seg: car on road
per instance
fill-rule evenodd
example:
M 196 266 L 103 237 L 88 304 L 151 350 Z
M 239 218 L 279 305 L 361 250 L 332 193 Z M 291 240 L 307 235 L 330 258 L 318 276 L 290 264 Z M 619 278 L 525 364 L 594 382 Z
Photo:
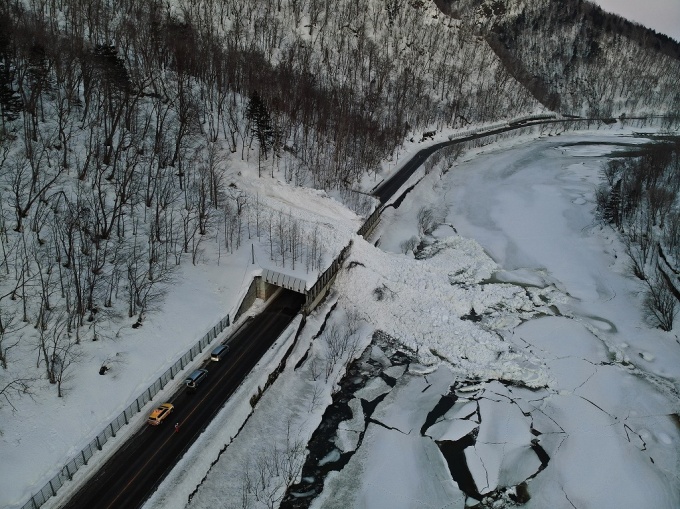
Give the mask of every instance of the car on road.
M 185 383 L 187 388 L 191 390 L 196 389 L 201 382 L 207 377 L 208 371 L 204 369 L 196 369 L 186 378 Z
M 171 414 L 174 409 L 173 405 L 169 403 L 162 404 L 152 411 L 147 420 L 148 424 L 156 426 L 159 425 Z
M 211 361 L 217 362 L 221 360 L 228 354 L 230 349 L 228 345 L 220 345 L 212 350 L 211 355 Z

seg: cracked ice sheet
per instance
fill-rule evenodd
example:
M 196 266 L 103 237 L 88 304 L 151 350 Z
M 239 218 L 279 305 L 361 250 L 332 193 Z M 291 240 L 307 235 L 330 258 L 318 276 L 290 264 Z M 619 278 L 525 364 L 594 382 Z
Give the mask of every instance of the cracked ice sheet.
M 424 203 L 451 207 L 447 219 L 463 237 L 475 238 L 504 270 L 495 280 L 524 282 L 541 286 L 551 282 L 574 297 L 558 309 L 577 318 L 541 319 L 527 323 L 504 337 L 536 364 L 545 368 L 549 388 L 533 392 L 511 388 L 518 405 L 532 414 L 534 428 L 543 434 L 538 438 L 551 459 L 548 467 L 529 483 L 530 508 L 573 508 L 586 509 L 642 507 L 680 508 L 679 448 L 680 434 L 668 416 L 670 404 L 677 410 L 678 398 L 667 386 L 677 383 L 680 373 L 680 353 L 672 335 L 653 329 L 641 320 L 638 283 L 628 276 L 624 249 L 614 233 L 594 223 L 595 190 L 599 182 L 599 169 L 606 159 L 582 157 L 574 164 L 573 154 L 562 155 L 560 144 L 583 139 L 613 141 L 622 139 L 607 134 L 580 134 L 538 141 L 503 150 L 490 149 L 438 179 L 426 180 L 408 195 L 401 208 L 411 205 L 414 211 Z M 381 220 L 381 246 L 397 246 L 417 230 L 393 229 L 388 215 Z M 627 358 L 642 369 L 659 377 L 649 385 L 620 366 L 603 367 L 600 362 Z M 579 396 L 584 396 L 619 419 L 614 419 Z M 624 422 L 640 435 L 628 437 Z M 528 346 L 517 337 L 532 340 Z M 450 229 L 442 228 L 442 234 L 450 234 Z M 644 440 L 648 450 L 640 451 Z
M 370 423 L 361 446 L 342 471 L 330 473 L 326 480 L 323 492 L 312 504 L 312 509 L 384 509 L 441 508 L 464 509 L 465 497 L 451 478 L 445 461 L 434 441 L 416 434 L 407 435 Z
M 524 416 L 519 406 L 502 397 L 508 393 L 500 383 L 492 382 L 479 401 L 481 421 L 475 446 L 465 449 L 465 454 L 472 476 L 479 491 L 483 494 L 493 490 L 500 486 L 510 486 L 520 483 L 538 470 L 541 462 L 531 448 L 531 440 L 535 437 L 530 433 L 531 417 Z
M 444 416 L 445 419 L 467 419 L 478 423 L 478 419 L 476 414 L 478 409 L 478 405 L 476 401 L 471 401 L 459 395 L 458 399 L 452 408 Z
M 674 346 L 674 336 L 644 324 L 639 296 L 642 285 L 629 275 L 624 247 L 615 232 L 595 221 L 595 190 L 601 182 L 599 170 L 606 159 L 596 152 L 575 159 L 569 144 L 584 141 L 603 143 L 638 143 L 645 138 L 622 137 L 614 133 L 599 132 L 570 134 L 559 138 L 547 138 L 500 150 L 491 149 L 469 161 L 461 162 L 437 183 L 436 196 L 446 197 L 440 203 L 421 195 L 421 202 L 450 207 L 447 221 L 455 226 L 460 235 L 476 239 L 502 269 L 535 271 L 546 275 L 574 299 L 559 309 L 578 316 L 611 344 L 611 349 L 622 349 L 621 355 L 645 370 L 669 380 L 677 380 L 680 375 L 680 349 Z M 429 197 L 436 195 L 430 190 Z
M 498 444 L 477 443 L 473 446 L 468 447 L 464 451 L 468 467 L 478 490 L 482 495 L 488 494 L 500 486 L 511 486 L 519 484 L 537 471 L 541 462 L 530 447 L 516 448 L 510 448 L 506 451 L 506 447 Z
M 446 462 L 434 441 L 427 437 L 422 437 L 419 432 L 429 412 L 454 381 L 453 374 L 446 368 L 442 367 L 428 376 L 405 375 L 399 379 L 396 386 L 378 406 L 374 415 L 374 419 L 388 426 L 398 428 L 394 430 L 372 423 L 368 426 L 361 446 L 342 471 L 330 473 L 326 479 L 323 492 L 310 507 L 317 509 L 384 509 L 441 508 L 464 509 L 465 497 L 451 478 Z
M 384 368 L 390 367 L 392 364 L 387 356 L 380 347 L 377 346 L 372 344 L 370 358 L 378 363 Z
M 680 503 L 677 488 L 677 465 L 661 465 L 651 462 L 649 452 L 640 452 L 639 441 L 628 442 L 622 424 L 576 395 L 555 395 L 545 400 L 544 411 L 564 428 L 563 439 L 554 434 L 547 440 L 541 439 L 541 443 L 551 458 L 547 468 L 530 483 L 532 498 L 526 505 L 527 509 L 551 507 L 560 508 L 572 507 L 565 497 L 565 492 L 576 508 L 622 508 L 661 507 L 676 508 Z
M 382 372 L 387 376 L 392 378 L 397 379 L 403 375 L 407 368 L 407 366 L 405 365 L 398 365 L 387 368 Z
M 371 402 L 380 396 L 390 391 L 391 387 L 380 377 L 376 377 L 369 380 L 363 388 L 355 392 L 355 397 L 366 400 L 367 402 Z
M 428 428 L 425 434 L 436 441 L 457 441 L 469 434 L 478 427 L 477 423 L 471 420 L 459 419 L 447 420 L 449 419 L 437 422 Z
M 546 359 L 567 357 L 587 359 L 593 362 L 608 361 L 607 350 L 603 344 L 588 330 L 580 322 L 564 317 L 543 317 L 534 319 L 524 323 L 515 329 L 513 334 L 508 338 L 520 347 L 526 348 L 528 344 L 531 352 Z
M 551 379 L 549 396 L 545 391 L 534 395 L 513 389 L 514 397 L 525 411 L 530 411 L 537 431 L 552 434 L 539 437 L 540 443 L 551 458 L 549 465 L 530 485 L 531 500 L 526 507 L 571 507 L 565 496 L 578 507 L 588 508 L 611 507 L 680 507 L 677 472 L 678 458 L 677 428 L 667 415 L 673 412 L 673 405 L 665 396 L 644 380 L 620 365 L 598 364 L 607 359 L 606 350 L 599 339 L 574 320 L 551 317 L 531 321 L 517 328 L 511 339 L 515 344 L 530 343 L 533 354 L 542 357 Z
M 365 419 L 361 402 L 357 397 L 349 401 L 348 405 L 352 413 L 352 418 L 339 423 L 336 433 L 335 444 L 342 452 L 346 452 L 355 450 L 359 440 L 360 434 L 365 428 Z
M 440 400 L 442 396 L 448 393 L 450 386 L 456 381 L 450 370 L 445 366 L 441 366 L 434 372 L 426 376 L 414 376 L 407 373 L 398 380 L 394 388 L 376 408 L 373 414 L 372 418 L 388 427 L 395 428 L 405 433 L 420 434 L 420 429 L 424 424 L 428 414 Z

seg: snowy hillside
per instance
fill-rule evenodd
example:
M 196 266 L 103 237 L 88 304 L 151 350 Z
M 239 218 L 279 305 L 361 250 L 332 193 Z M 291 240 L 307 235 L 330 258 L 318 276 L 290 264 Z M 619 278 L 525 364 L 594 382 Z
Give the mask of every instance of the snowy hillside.
M 445 165 L 430 173 L 382 223 L 376 235 L 384 249 L 357 241 L 330 299 L 314 314 L 278 381 L 269 389 L 237 438 L 223 429 L 233 429 L 233 413 L 226 409 L 213 428 L 148 503 L 146 508 L 211 508 L 227 499 L 254 508 L 267 506 L 328 508 L 489 507 L 649 507 L 674 508 L 680 500 L 678 410 L 678 347 L 672 336 L 645 323 L 639 307 L 638 284 L 626 274 L 624 261 L 616 256 L 621 245 L 611 231 L 594 222 L 597 170 L 615 146 L 643 144 L 644 139 L 625 136 L 618 127 L 614 133 L 591 132 L 485 148 L 451 168 Z M 418 231 L 413 220 L 422 203 L 449 207 L 445 223 L 426 239 L 435 255 L 417 260 L 399 252 L 400 240 Z M 338 372 L 323 372 L 332 335 L 348 330 L 367 349 L 340 381 Z M 293 485 L 275 470 L 293 461 L 302 472 Z M 481 320 L 461 319 L 473 302 Z M 308 442 L 308 452 L 299 453 L 298 442 Z M 452 227 L 480 241 L 457 235 Z
M 441 362 L 456 375 L 509 379 L 535 389 L 547 385 L 546 370 L 501 337 L 495 330 L 543 313 L 561 298 L 552 286 L 528 291 L 500 283 L 478 285 L 499 269 L 477 242 L 459 237 L 442 239 L 420 253 L 422 259 L 398 258 L 376 250 L 354 234 L 378 201 L 365 193 L 395 170 L 427 140 L 444 140 L 458 131 L 547 110 L 479 32 L 478 24 L 445 16 L 432 2 L 320 1 L 89 1 L 0 2 L 0 455 L 0 506 L 20 507 L 218 320 L 234 315 L 253 277 L 270 268 L 303 279 L 309 286 L 351 240 L 357 278 L 338 281 L 344 295 L 354 295 L 358 306 L 345 311 L 366 323 L 360 303 L 372 302 L 370 328 L 383 330 L 430 367 Z M 669 91 L 675 63 L 640 48 L 639 55 L 659 81 L 636 86 L 625 76 L 612 85 L 593 84 L 598 98 L 585 113 L 615 114 L 624 94 L 636 112 L 676 112 L 677 91 Z M 321 401 L 327 401 L 343 370 L 340 361 L 329 374 Z M 485 329 L 462 317 L 473 310 L 491 321 Z M 432 327 L 420 330 L 421 318 L 426 316 Z M 365 343 L 370 331 L 353 331 Z M 462 338 L 452 346 L 451 335 Z
M 592 2 L 571 0 L 556 2 L 549 0 L 442 0 L 441 4 L 444 10 L 476 27 L 494 49 L 515 78 L 519 80 L 547 107 L 565 114 L 589 116 L 635 116 L 657 114 L 663 111 L 679 111 L 680 99 L 676 84 L 680 69 L 680 43 L 620 17 L 605 12 Z

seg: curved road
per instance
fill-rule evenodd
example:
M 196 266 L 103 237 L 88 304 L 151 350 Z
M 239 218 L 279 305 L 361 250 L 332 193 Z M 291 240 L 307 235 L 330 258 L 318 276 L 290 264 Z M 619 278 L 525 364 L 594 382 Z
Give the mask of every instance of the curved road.
M 175 407 L 174 412 L 159 426 L 144 426 L 120 448 L 64 507 L 70 509 L 130 509 L 140 507 L 208 424 L 243 380 L 300 310 L 304 296 L 285 289 L 274 298 L 263 312 L 252 319 L 229 341 L 230 353 L 220 362 L 207 362 L 203 367 L 209 371 L 208 376 L 193 394 L 188 392 L 182 387 L 169 400 Z M 179 431 L 175 433 L 174 426 L 176 422 L 180 423 Z
M 430 155 L 444 147 L 453 145 L 525 127 L 547 123 L 552 123 L 573 121 L 576 119 L 559 120 L 551 119 L 549 120 L 539 120 L 511 123 L 507 126 L 492 130 L 482 132 L 468 136 L 435 144 L 423 149 L 418 152 L 406 163 L 401 167 L 397 173 L 381 184 L 373 191 L 373 195 L 377 197 L 383 205 L 404 185 L 419 166 L 425 162 Z
M 160 426 L 144 426 L 120 448 L 80 490 L 62 508 L 67 509 L 110 509 L 119 508 L 130 509 L 140 507 L 205 428 L 270 346 L 298 313 L 304 301 L 304 295 L 284 290 L 270 302 L 265 311 L 252 319 L 229 341 L 231 353 L 219 363 L 207 361 L 204 367 L 209 371 L 208 376 L 195 393 L 188 393 L 182 386 L 169 400 L 175 407 L 173 414 Z M 375 190 L 374 194 L 383 203 L 392 197 L 430 155 L 443 147 L 540 123 L 546 121 L 529 121 L 433 145 L 418 152 L 394 175 Z M 177 433 L 174 428 L 175 421 L 181 424 Z

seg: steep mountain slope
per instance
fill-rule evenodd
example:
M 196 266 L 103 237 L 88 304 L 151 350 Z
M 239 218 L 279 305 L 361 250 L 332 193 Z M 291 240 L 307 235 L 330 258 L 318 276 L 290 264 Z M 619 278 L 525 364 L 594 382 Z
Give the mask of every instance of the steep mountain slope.
M 482 34 L 518 80 L 523 82 L 541 102 L 550 108 L 566 114 L 597 116 L 631 116 L 680 111 L 680 44 L 663 35 L 604 11 L 594 4 L 581 0 L 558 2 L 546 0 L 441 0 L 440 5 L 443 10 L 473 26 Z
M 2 248 L 0 288 L 4 319 L 34 324 L 42 345 L 47 331 L 59 325 L 57 343 L 73 336 L 76 347 L 92 323 L 129 321 L 139 327 L 147 310 L 159 302 L 176 266 L 190 258 L 195 265 L 202 240 L 220 231 L 230 253 L 250 234 L 250 218 L 254 217 L 260 237 L 261 198 L 249 194 L 245 180 L 227 169 L 243 160 L 285 183 L 339 192 L 347 205 L 364 215 L 371 200 L 350 190 L 415 132 L 447 125 L 456 127 L 534 112 L 541 107 L 508 72 L 485 42 L 439 13 L 433 4 L 341 1 L 337 3 L 252 1 L 204 2 L 91 1 L 65 0 L 57 2 L 0 2 L 0 224 Z M 44 374 L 60 388 L 61 361 L 43 347 L 43 364 L 31 369 Z M 269 218 L 269 235 L 287 220 L 280 210 Z M 0 361 L 12 363 L 2 339 L 13 330 L 3 326 L 0 341 Z M 282 263 L 292 246 L 294 264 L 303 250 L 281 240 Z
M 3 0 L 0 4 L 0 210 L 3 324 L 0 331 L 0 360 L 4 366 L 12 363 L 9 323 L 33 323 L 43 344 L 46 332 L 60 323 L 60 338 L 74 336 L 76 345 L 92 322 L 107 321 L 141 323 L 148 308 L 158 303 L 175 267 L 188 257 L 195 264 L 202 240 L 212 232 L 223 232 L 226 250 L 238 249 L 253 216 L 260 232 L 260 203 L 227 168 L 241 159 L 289 184 L 336 191 L 350 208 L 364 215 L 370 206 L 366 197 L 351 191 L 364 176 L 377 171 L 409 135 L 446 126 L 455 128 L 540 111 L 541 103 L 569 114 L 610 115 L 680 112 L 680 71 L 677 44 L 601 14 L 588 3 L 573 1 L 562 11 L 546 0 L 486 1 L 461 0 L 439 5 L 459 19 L 444 15 L 434 3 L 415 0 L 409 2 L 261 0 L 147 2 L 142 0 L 29 2 Z M 31 368 L 58 385 L 63 362 L 43 349 L 44 365 Z M 283 214 L 270 216 L 269 231 L 282 227 Z
M 141 322 L 149 307 L 158 303 L 175 267 L 188 257 L 195 264 L 202 239 L 212 232 L 223 232 L 226 250 L 238 249 L 253 216 L 260 231 L 260 202 L 237 184 L 241 176 L 228 173 L 231 162 L 247 161 L 286 183 L 335 191 L 361 215 L 371 207 L 366 198 L 350 190 L 417 131 L 487 122 L 542 110 L 537 99 L 566 113 L 598 115 L 680 112 L 680 69 L 676 45 L 639 28 L 601 16 L 590 4 L 574 1 L 561 10 L 545 0 L 479 2 L 467 0 L 440 5 L 460 19 L 444 16 L 434 3 L 412 2 L 261 0 L 148 2 L 139 0 L 31 2 L 3 0 L 0 5 L 0 214 L 2 326 L 0 332 L 0 362 L 11 365 L 9 321 L 35 324 L 42 345 L 47 331 L 59 324 L 60 338 L 75 336 L 76 346 L 89 323 L 105 320 Z M 43 364 L 33 368 L 58 385 L 64 363 L 43 349 Z M 269 231 L 282 227 L 283 213 L 270 217 Z
M 312 272 L 323 270 L 334 249 L 355 231 L 348 227 L 341 237 L 331 230 L 339 215 L 355 216 L 325 194 L 332 194 L 360 216 L 370 212 L 371 199 L 353 191 L 364 176 L 376 174 L 407 138 L 445 127 L 457 128 L 543 111 L 547 105 L 568 113 L 610 114 L 678 111 L 677 58 L 639 46 L 612 31 L 596 49 L 579 35 L 580 24 L 565 28 L 571 38 L 549 37 L 536 27 L 551 17 L 527 1 L 504 11 L 498 3 L 481 12 L 469 1 L 460 19 L 448 18 L 430 1 L 326 0 L 150 0 L 0 0 L 0 385 L 4 415 L 10 415 L 13 400 L 34 389 L 47 399 L 62 396 L 62 381 L 75 397 L 85 392 L 70 375 L 84 351 L 91 360 L 103 343 L 103 329 L 125 349 L 126 332 L 143 324 L 146 316 L 158 306 L 181 265 L 200 264 L 203 247 L 211 240 L 222 259 L 239 252 L 245 241 L 263 237 L 272 263 L 297 263 Z M 646 75 L 638 81 L 625 63 L 614 70 L 614 47 L 637 54 Z M 290 210 L 313 199 L 325 204 L 326 215 L 315 216 Z M 531 26 L 530 36 L 504 36 L 503 27 Z M 611 65 L 616 79 L 590 74 L 603 65 Z M 296 194 L 269 192 L 288 186 L 309 187 Z M 588 53 L 602 59 L 584 64 L 574 56 Z M 141 383 L 151 375 L 127 371 Z M 523 66 L 508 66 L 510 56 Z M 99 430 L 83 429 L 83 436 Z

